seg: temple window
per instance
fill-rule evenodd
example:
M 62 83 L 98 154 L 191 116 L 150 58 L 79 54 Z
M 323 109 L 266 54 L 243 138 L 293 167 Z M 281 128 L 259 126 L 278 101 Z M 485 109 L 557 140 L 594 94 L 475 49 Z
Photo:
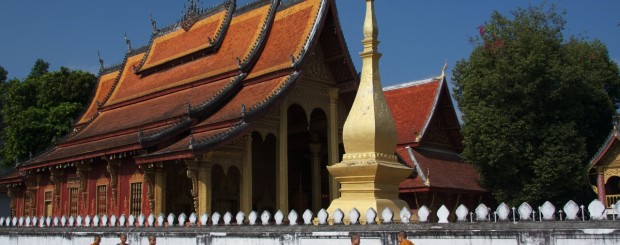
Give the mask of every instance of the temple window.
M 107 187 L 106 185 L 98 185 L 97 188 L 97 196 L 96 200 L 97 205 L 96 209 L 97 211 L 97 215 L 102 216 L 106 214 L 107 214 Z
M 141 214 L 142 200 L 142 182 L 134 182 L 136 183 L 131 183 L 130 194 L 130 214 L 132 214 L 135 216 L 137 216 Z
M 78 201 L 79 199 L 78 188 L 70 188 L 69 191 L 69 215 L 72 216 L 76 217 L 78 214 Z
M 44 216 L 51 216 L 52 214 L 52 191 L 46 191 L 44 194 L 44 203 L 45 207 L 44 212 Z

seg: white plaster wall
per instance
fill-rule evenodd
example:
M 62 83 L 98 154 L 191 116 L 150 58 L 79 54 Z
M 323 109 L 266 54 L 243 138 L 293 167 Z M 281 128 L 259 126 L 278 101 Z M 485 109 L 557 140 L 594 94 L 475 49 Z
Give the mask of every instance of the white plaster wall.
M 447 238 L 445 239 L 409 239 L 416 245 L 519 245 L 518 241 L 515 239 L 489 239 L 483 238 L 461 239 Z
M 300 239 L 300 245 L 343 245 L 350 244 L 351 242 L 350 238 L 302 238 L 304 239 Z M 360 244 L 369 245 L 380 245 L 382 244 L 380 239 L 378 238 L 361 238 L 360 240 Z
M 54 236 L 2 235 L 0 237 L 0 245 L 87 245 L 92 243 L 94 234 L 92 233 L 73 233 L 65 238 L 60 236 Z M 515 239 L 486 237 L 458 238 L 447 236 L 439 238 L 416 238 L 410 239 L 417 245 L 539 245 L 544 244 L 544 239 L 540 238 L 534 239 L 526 239 L 520 243 Z M 272 237 L 242 237 L 212 236 L 209 244 L 222 245 L 279 245 L 281 239 Z M 556 245 L 613 245 L 620 244 L 620 238 L 603 236 L 594 238 L 575 237 L 569 238 L 552 238 L 549 244 Z M 294 238 L 292 244 L 299 245 L 335 245 L 350 244 L 350 239 L 347 237 L 327 237 L 316 236 L 312 237 L 302 237 Z M 161 236 L 157 238 L 157 244 L 162 245 L 177 245 L 182 244 L 195 245 L 202 245 L 203 237 L 198 238 L 194 237 L 165 237 Z M 137 234 L 129 234 L 129 243 L 135 245 L 144 244 L 148 244 L 148 237 Z M 362 237 L 361 242 L 365 245 L 382 245 L 382 240 L 378 237 Z M 119 238 L 114 233 L 114 236 L 102 236 L 102 245 L 114 245 L 119 242 Z
M 279 239 L 275 238 L 245 238 L 223 237 L 213 237 L 212 239 L 212 243 L 210 244 L 221 245 L 279 245 Z
M 561 245 L 616 245 L 620 244 L 620 240 L 604 239 L 556 239 L 554 244 Z

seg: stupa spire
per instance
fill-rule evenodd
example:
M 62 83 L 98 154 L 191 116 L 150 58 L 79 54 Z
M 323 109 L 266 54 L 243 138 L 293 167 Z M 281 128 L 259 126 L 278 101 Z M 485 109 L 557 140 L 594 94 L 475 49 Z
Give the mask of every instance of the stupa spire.
M 408 208 L 407 203 L 398 198 L 400 182 L 410 175 L 413 169 L 399 163 L 394 153 L 397 141 L 397 134 L 394 120 L 387 104 L 382 88 L 379 70 L 379 60 L 381 56 L 377 49 L 379 43 L 378 38 L 378 28 L 374 8 L 374 0 L 366 0 L 366 13 L 363 30 L 364 37 L 362 41 L 364 48 L 360 55 L 362 59 L 362 69 L 359 88 L 343 129 L 343 142 L 346 150 L 342 162 L 327 167 L 329 171 L 341 185 L 339 198 L 333 200 L 328 209 L 328 213 L 333 214 L 336 209 L 347 210 L 353 209 L 364 210 L 371 208 L 379 212 L 389 207 L 393 213 L 399 213 L 401 209 Z M 366 217 L 362 216 L 360 220 L 365 223 Z M 346 220 L 349 212 L 345 212 Z M 398 216 L 394 220 L 401 220 Z
M 374 8 L 374 0 L 366 0 L 366 13 L 363 30 L 364 34 L 364 38 L 362 41 L 364 48 L 360 55 L 363 63 L 360 83 L 356 97 L 344 126 L 343 136 L 345 149 L 346 153 L 379 153 L 393 155 L 397 140 L 397 134 L 394 121 L 386 102 L 382 87 L 379 69 L 379 60 L 381 55 L 378 51 L 378 28 Z

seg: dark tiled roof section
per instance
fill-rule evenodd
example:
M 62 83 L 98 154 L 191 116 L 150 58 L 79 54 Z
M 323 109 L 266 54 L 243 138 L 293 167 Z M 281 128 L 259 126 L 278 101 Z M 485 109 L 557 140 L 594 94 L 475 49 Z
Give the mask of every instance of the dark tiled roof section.
M 395 122 L 398 135 L 398 144 L 411 144 L 415 142 L 417 137 L 422 134 L 433 110 L 438 96 L 441 83 L 439 79 L 432 79 L 432 80 L 417 82 L 400 86 L 394 86 L 397 88 L 392 89 L 388 88 L 385 92 L 385 97 Z
M 156 152 L 148 154 L 144 156 L 136 158 L 136 162 L 143 163 L 152 162 L 154 158 L 158 161 L 171 155 L 172 159 L 177 159 L 178 154 L 184 152 L 188 154 L 192 154 L 190 147 L 190 141 L 192 141 L 210 138 L 230 129 L 230 125 L 224 125 L 224 127 L 193 134 L 175 142 L 175 143 L 168 146 Z
M 108 133 L 149 124 L 185 115 L 188 113 L 187 102 L 190 105 L 197 105 L 201 103 L 215 95 L 229 84 L 231 79 L 227 78 L 219 81 L 205 84 L 147 100 L 107 111 L 102 112 L 100 116 L 87 128 L 73 138 L 72 140 L 77 140 Z
M 16 170 L 15 170 L 8 173 L 4 174 L 1 176 L 0 177 L 0 184 L 6 184 L 17 183 L 22 181 L 20 172 L 19 172 Z
M 100 156 L 134 150 L 141 149 L 139 142 L 139 132 L 137 130 L 124 134 L 115 136 L 64 147 L 58 147 L 49 153 L 35 159 L 22 166 L 21 170 L 25 170 L 29 168 L 29 166 L 40 167 L 59 163 L 77 161 Z M 151 133 L 162 129 L 160 127 L 158 128 L 144 130 L 145 133 Z M 40 165 L 40 163 L 44 163 L 44 165 Z
M 458 191 L 465 191 L 486 192 L 486 190 L 480 186 L 478 172 L 469 164 L 465 163 L 458 155 L 449 153 L 439 152 L 418 148 L 414 148 L 413 153 L 423 172 L 429 180 L 431 188 L 439 188 Z M 400 189 L 430 188 L 425 186 L 420 177 L 413 179 L 407 179 L 400 184 Z M 405 147 L 406 146 L 398 146 L 396 150 L 397 154 L 412 168 L 413 163 Z
M 252 108 L 267 100 L 275 93 L 277 93 L 279 88 L 288 81 L 289 76 L 284 76 L 269 80 L 246 85 L 225 105 L 213 115 L 196 126 L 194 127 L 200 127 L 231 120 L 238 118 L 242 113 L 242 108 L 245 107 L 248 111 Z

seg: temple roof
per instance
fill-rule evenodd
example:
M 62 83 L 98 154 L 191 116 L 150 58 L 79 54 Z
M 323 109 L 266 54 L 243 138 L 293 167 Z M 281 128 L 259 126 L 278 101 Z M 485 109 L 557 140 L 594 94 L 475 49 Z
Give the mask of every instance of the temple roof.
M 461 192 L 465 191 L 486 192 L 479 184 L 477 171 L 469 164 L 465 163 L 459 155 L 462 149 L 462 136 L 460 132 L 460 127 L 445 78 L 441 77 L 406 83 L 384 88 L 386 100 L 394 118 L 398 134 L 398 144 L 396 148 L 396 155 L 409 166 L 416 169 L 414 176 L 403 181 L 400 186 L 401 192 L 414 192 L 440 189 L 444 192 Z M 408 152 L 407 147 L 412 147 L 412 156 Z
M 0 175 L 0 185 L 11 184 L 18 183 L 22 182 L 22 180 L 20 172 L 16 170 L 14 170 Z
M 595 155 L 594 155 L 590 161 L 590 167 L 595 167 L 599 166 L 608 165 L 618 158 L 618 152 L 620 152 L 620 138 L 618 135 L 618 130 L 615 126 L 614 129 L 610 133 Z
M 416 148 L 412 150 L 414 157 L 418 164 L 420 169 L 425 174 L 426 182 L 419 174 L 414 178 L 406 178 L 400 185 L 401 192 L 415 191 L 434 190 L 440 189 L 444 192 L 461 192 L 465 191 L 482 192 L 486 192 L 486 190 L 480 186 L 478 173 L 471 165 L 464 163 L 460 156 L 450 153 L 427 149 L 420 148 Z M 405 147 L 398 147 L 396 151 L 399 157 L 404 160 L 409 167 L 416 167 L 412 159 L 409 155 Z
M 137 161 L 141 163 L 164 157 L 173 159 L 184 158 L 227 142 L 252 128 L 253 123 L 285 96 L 302 72 L 307 55 L 316 47 L 323 48 L 327 62 L 335 62 L 340 64 L 330 67 L 339 86 L 347 86 L 356 81 L 357 76 L 349 57 L 341 32 L 333 32 L 333 28 L 339 29 L 334 0 L 259 0 L 238 8 L 233 0 L 229 0 L 211 9 L 199 12 L 196 16 L 186 18 L 174 26 L 154 32 L 148 46 L 127 53 L 121 65 L 100 73 L 98 86 L 91 102 L 70 134 L 47 151 L 31 160 L 19 165 L 19 170 L 28 170 L 56 164 L 81 161 L 111 154 L 119 154 L 129 152 L 141 152 Z
M 439 125 L 446 135 L 448 143 L 452 149 L 458 152 L 462 149 L 462 136 L 460 132 L 460 125 L 452 101 L 445 77 L 439 77 L 396 85 L 384 88 L 386 100 L 394 118 L 398 134 L 398 145 L 405 145 L 416 146 L 432 140 L 437 135 L 431 135 L 428 133 L 434 125 Z

